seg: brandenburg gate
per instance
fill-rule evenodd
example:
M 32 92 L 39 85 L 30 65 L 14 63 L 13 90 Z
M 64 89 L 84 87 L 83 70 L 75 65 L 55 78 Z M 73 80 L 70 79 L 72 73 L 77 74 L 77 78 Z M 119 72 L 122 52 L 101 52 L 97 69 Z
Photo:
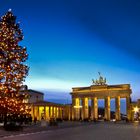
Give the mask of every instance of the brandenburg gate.
M 88 87 L 80 87 L 72 88 L 72 93 L 71 91 L 72 99 L 72 120 L 76 120 L 83 119 L 81 120 L 88 119 L 89 117 L 93 120 L 98 120 L 98 99 L 104 99 L 105 101 L 105 110 L 104 119 L 109 120 L 111 119 L 110 108 L 110 100 L 113 98 L 115 98 L 115 119 L 117 120 L 121 120 L 120 105 L 120 100 L 121 98 L 125 98 L 126 100 L 126 109 L 127 119 L 131 121 L 130 99 L 131 100 L 130 96 L 131 94 L 131 89 L 129 84 L 113 85 L 107 85 L 106 83 L 106 79 L 101 76 L 99 72 L 99 80 L 93 80 L 93 85 L 92 85 Z M 89 109 L 89 100 L 91 100 L 91 108 L 89 112 Z

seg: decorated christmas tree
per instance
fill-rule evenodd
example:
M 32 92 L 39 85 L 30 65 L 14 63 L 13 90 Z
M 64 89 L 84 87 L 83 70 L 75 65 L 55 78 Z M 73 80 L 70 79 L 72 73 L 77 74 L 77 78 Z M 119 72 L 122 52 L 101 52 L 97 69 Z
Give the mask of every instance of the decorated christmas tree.
M 22 102 L 26 95 L 24 94 L 21 95 L 20 92 L 19 92 L 24 80 L 28 73 L 28 69 L 30 68 L 23 63 L 27 60 L 28 56 L 26 51 L 26 47 L 19 46 L 19 42 L 23 40 L 23 35 L 22 31 L 19 26 L 19 23 L 16 23 L 16 18 L 13 14 L 11 10 L 9 10 L 5 15 L 1 17 L 0 22 L 0 114 L 6 117 L 9 116 L 16 115 L 14 114 L 20 115 L 28 113 L 28 112 L 26 105 Z

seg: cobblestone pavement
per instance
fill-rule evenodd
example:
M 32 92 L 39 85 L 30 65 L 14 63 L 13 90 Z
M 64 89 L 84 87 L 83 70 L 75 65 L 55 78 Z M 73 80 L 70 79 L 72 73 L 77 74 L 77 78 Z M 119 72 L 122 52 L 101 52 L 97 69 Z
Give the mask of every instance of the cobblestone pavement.
M 1 139 L 10 140 L 41 140 L 47 140 L 45 139 L 52 140 L 78 140 L 76 139 L 85 140 L 140 140 L 140 125 L 138 124 L 115 123 L 105 122 L 97 123 L 82 123 L 84 124 L 77 123 L 76 125 L 76 122 L 72 123 L 71 122 L 69 123 L 62 123 L 61 126 L 55 128 L 49 129 L 45 129 L 41 131 L 32 131 L 31 133 L 27 133 L 2 137 L 1 138 Z M 32 128 L 29 128 L 25 130 L 28 130 Z M 36 129 L 38 128 L 36 127 L 35 127 Z
M 5 131 L 1 126 L 0 129 L 0 138 L 7 136 L 14 135 L 24 134 L 28 133 L 32 133 L 44 131 L 59 129 L 71 127 L 75 127 L 83 125 L 88 125 L 89 123 L 74 122 L 64 122 L 62 123 L 58 123 L 58 126 L 48 126 L 48 125 L 45 127 L 43 127 L 39 124 L 41 123 L 35 124 L 37 125 L 32 125 L 24 126 L 22 131 Z

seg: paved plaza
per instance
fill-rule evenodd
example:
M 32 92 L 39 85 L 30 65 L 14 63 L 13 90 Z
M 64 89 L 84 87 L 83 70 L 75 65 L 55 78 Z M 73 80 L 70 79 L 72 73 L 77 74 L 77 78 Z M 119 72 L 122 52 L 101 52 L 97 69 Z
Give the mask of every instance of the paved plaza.
M 82 124 L 77 124 L 77 126 L 72 125 L 69 127 L 62 127 L 54 129 L 47 130 L 29 133 L 14 135 L 2 137 L 0 139 L 5 140 L 46 140 L 46 139 L 51 140 L 92 140 L 140 140 L 140 126 L 139 124 L 135 124 L 117 123 L 105 122 L 102 122 L 98 123 L 87 123 L 80 125 Z

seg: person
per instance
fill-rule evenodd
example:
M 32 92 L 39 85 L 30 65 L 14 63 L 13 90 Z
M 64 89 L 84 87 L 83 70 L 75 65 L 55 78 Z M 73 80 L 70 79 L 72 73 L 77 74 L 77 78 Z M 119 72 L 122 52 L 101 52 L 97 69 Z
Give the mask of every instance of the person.
M 37 120 L 36 116 L 34 119 L 34 124 L 36 124 Z
M 29 119 L 30 126 L 32 123 L 32 116 L 30 114 Z

